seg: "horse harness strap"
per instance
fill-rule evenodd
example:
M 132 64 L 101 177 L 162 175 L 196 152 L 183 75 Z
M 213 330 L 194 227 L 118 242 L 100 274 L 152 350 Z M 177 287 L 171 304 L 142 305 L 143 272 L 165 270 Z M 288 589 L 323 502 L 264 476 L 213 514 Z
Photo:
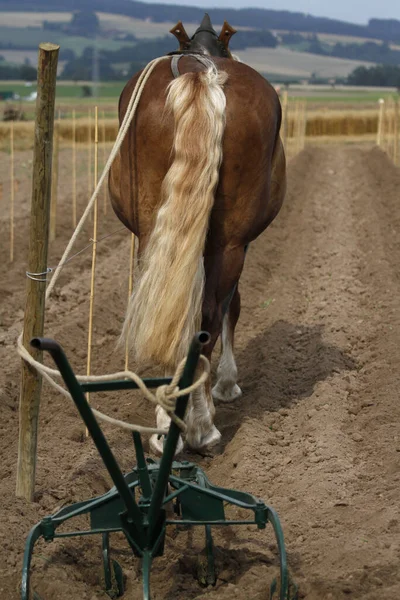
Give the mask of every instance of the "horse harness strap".
M 179 61 L 183 56 L 188 57 L 193 57 L 201 63 L 207 68 L 209 67 L 210 63 L 210 58 L 206 58 L 198 54 L 176 54 L 172 56 L 171 64 L 171 68 L 174 78 L 178 78 L 181 74 L 179 71 L 178 65 Z

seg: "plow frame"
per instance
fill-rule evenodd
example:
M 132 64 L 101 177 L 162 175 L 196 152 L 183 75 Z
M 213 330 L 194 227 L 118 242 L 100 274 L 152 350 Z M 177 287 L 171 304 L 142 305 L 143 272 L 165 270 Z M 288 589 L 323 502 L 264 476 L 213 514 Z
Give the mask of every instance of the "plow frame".
M 109 533 L 123 532 L 133 553 L 142 560 L 143 600 L 150 600 L 150 574 L 152 562 L 155 557 L 163 555 L 166 529 L 167 525 L 203 526 L 205 530 L 206 573 L 201 583 L 205 585 L 215 585 L 217 578 L 213 549 L 212 526 L 240 525 L 254 525 L 259 529 L 265 529 L 268 522 L 272 525 L 277 542 L 280 570 L 279 596 L 275 595 L 277 584 L 273 581 L 270 588 L 270 598 L 277 597 L 281 600 L 291 600 L 297 597 L 297 591 L 290 586 L 283 533 L 278 515 L 273 508 L 248 493 L 212 485 L 203 471 L 196 464 L 186 461 L 175 461 L 174 456 L 180 433 L 179 428 L 172 420 L 164 444 L 164 452 L 159 462 L 145 457 L 141 437 L 136 431 L 132 433 L 137 463 L 133 470 L 124 475 L 121 470 L 87 401 L 84 393 L 139 388 L 132 380 L 117 380 L 102 382 L 79 383 L 62 349 L 56 341 L 44 338 L 34 338 L 31 343 L 34 347 L 49 351 L 57 366 L 114 484 L 113 488 L 101 496 L 70 505 L 43 519 L 31 529 L 26 542 L 23 562 L 21 600 L 29 600 L 30 565 L 35 543 L 41 536 L 46 542 L 58 538 L 97 534 L 102 536 L 102 557 L 104 572 L 105 588 L 111 597 L 121 596 L 124 592 L 124 586 L 122 569 L 117 561 L 110 559 Z M 201 350 L 209 337 L 207 333 L 202 332 L 194 336 L 178 388 L 184 389 L 192 384 Z M 90 529 L 57 533 L 58 528 L 68 520 L 83 515 L 90 515 Z M 225 513 L 225 505 L 232 505 L 252 513 L 252 518 L 243 520 L 227 519 Z M 188 394 L 177 399 L 175 413 L 180 419 L 184 418 L 189 398 Z M 170 383 L 170 378 L 149 378 L 143 380 L 147 387 L 153 388 Z M 166 506 L 172 504 L 176 518 L 167 519 Z

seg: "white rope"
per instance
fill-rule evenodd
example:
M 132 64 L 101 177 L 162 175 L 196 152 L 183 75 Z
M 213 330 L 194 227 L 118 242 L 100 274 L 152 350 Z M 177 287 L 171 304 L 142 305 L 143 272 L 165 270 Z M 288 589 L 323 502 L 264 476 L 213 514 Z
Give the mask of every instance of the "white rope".
M 119 150 L 134 117 L 145 85 L 153 70 L 162 61 L 171 59 L 167 55 L 153 60 L 145 67 L 137 82 L 131 97 L 122 123 L 115 142 L 102 174 L 90 200 L 69 242 L 49 284 L 46 293 L 46 301 L 50 297 L 61 270 L 67 261 L 72 248 L 91 210 L 106 177 Z M 77 380 L 81 382 L 101 382 L 124 378 L 135 381 L 145 397 L 155 404 L 162 406 L 177 425 L 185 432 L 186 424 L 174 414 L 176 399 L 181 396 L 190 393 L 204 383 L 209 376 L 210 368 L 209 361 L 201 354 L 201 359 L 205 367 L 204 371 L 196 381 L 188 388 L 180 390 L 177 385 L 184 366 L 184 360 L 180 364 L 170 384 L 166 386 L 160 386 L 154 394 L 149 390 L 138 375 L 130 371 L 125 371 L 99 376 L 84 376 L 76 375 Z M 55 381 L 52 377 L 61 377 L 61 373 L 57 369 L 53 369 L 35 360 L 23 345 L 23 332 L 17 339 L 17 350 L 20 356 L 43 376 L 51 386 L 65 396 L 71 398 L 70 393 Z M 167 434 L 166 430 L 141 426 L 134 424 L 130 424 L 108 416 L 92 408 L 93 413 L 100 419 L 129 430 L 147 433 Z M 45 274 L 39 274 L 27 273 L 28 276 L 41 276 Z
M 192 385 L 187 388 L 180 389 L 176 386 L 182 374 L 185 363 L 185 359 L 180 363 L 170 384 L 157 387 L 154 395 L 138 375 L 130 371 L 125 371 L 99 376 L 95 376 L 79 377 L 90 381 L 109 381 L 115 379 L 130 379 L 134 381 L 145 396 L 149 400 L 154 404 L 162 406 L 171 418 L 183 432 L 186 432 L 186 425 L 174 412 L 177 398 L 190 393 L 196 389 L 206 381 L 209 376 L 210 370 L 210 364 L 208 360 L 204 355 L 200 355 L 199 360 L 203 362 L 204 370 L 200 376 Z M 141 433 L 166 435 L 168 430 L 143 426 L 126 422 L 109 416 L 91 407 L 92 412 L 101 420 L 124 429 Z M 34 360 L 28 352 L 29 360 L 24 356 L 25 360 L 39 371 L 52 387 L 66 397 L 72 400 L 72 396 L 69 392 L 50 377 L 47 371 L 52 371 L 59 376 L 61 376 L 58 370 L 50 369 Z
M 147 81 L 155 67 L 162 61 L 171 57 L 165 56 L 153 60 L 145 67 L 137 82 L 129 102 L 128 107 L 113 147 L 104 169 L 91 198 L 71 238 L 57 267 L 46 292 L 46 299 L 49 298 L 63 266 L 66 261 L 75 242 L 88 216 L 99 193 L 103 183 L 108 173 L 124 139 L 135 114 L 142 92 Z

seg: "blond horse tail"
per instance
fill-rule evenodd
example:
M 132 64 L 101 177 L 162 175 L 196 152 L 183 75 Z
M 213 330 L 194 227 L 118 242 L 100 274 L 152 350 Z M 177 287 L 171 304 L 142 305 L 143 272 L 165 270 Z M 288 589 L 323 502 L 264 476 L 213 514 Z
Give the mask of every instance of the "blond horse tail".
M 122 336 L 126 336 L 137 360 L 142 361 L 152 361 L 168 366 L 174 366 L 187 352 L 192 335 L 201 324 L 201 311 L 204 283 L 203 255 L 210 213 L 212 209 L 222 158 L 222 145 L 225 122 L 226 99 L 222 87 L 227 78 L 226 72 L 219 73 L 211 59 L 207 71 L 187 73 L 172 81 L 169 86 L 166 107 L 174 116 L 175 128 L 173 150 L 173 162 L 162 184 L 162 204 L 156 217 L 154 228 L 139 263 L 139 273 L 128 308 Z

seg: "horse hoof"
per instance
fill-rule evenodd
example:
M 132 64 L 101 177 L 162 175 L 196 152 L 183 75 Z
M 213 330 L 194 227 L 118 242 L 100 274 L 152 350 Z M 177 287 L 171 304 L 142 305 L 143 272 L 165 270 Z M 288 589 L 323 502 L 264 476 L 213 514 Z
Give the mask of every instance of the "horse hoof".
M 218 429 L 213 424 L 212 427 L 208 433 L 204 436 L 200 438 L 198 442 L 194 443 L 188 443 L 192 448 L 198 450 L 204 448 L 210 448 L 214 446 L 220 442 L 222 436 Z
M 155 454 L 160 456 L 163 454 L 164 444 L 164 436 L 159 437 L 157 434 L 151 436 L 149 444 L 150 446 L 150 450 Z M 175 456 L 183 451 L 183 442 L 181 436 L 179 436 L 177 447 L 175 452 Z
M 231 402 L 242 396 L 242 391 L 240 387 L 236 384 L 228 390 L 225 389 L 217 383 L 212 390 L 212 395 L 214 400 L 217 400 L 223 402 Z

